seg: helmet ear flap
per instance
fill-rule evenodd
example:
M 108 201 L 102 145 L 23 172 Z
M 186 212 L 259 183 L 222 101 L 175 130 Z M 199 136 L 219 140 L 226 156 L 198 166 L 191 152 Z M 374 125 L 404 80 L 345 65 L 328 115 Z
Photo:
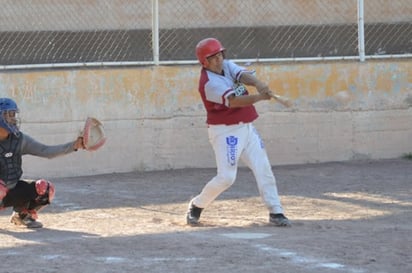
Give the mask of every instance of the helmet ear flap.
M 208 59 L 206 57 L 204 61 L 202 64 L 203 67 L 205 67 L 209 65 Z

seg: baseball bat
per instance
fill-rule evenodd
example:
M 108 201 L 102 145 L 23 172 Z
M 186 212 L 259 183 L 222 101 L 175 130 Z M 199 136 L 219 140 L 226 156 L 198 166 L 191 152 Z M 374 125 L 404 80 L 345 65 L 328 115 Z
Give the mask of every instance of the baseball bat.
M 292 107 L 292 103 L 288 98 L 275 94 L 274 95 L 273 93 L 269 95 L 276 100 L 278 102 L 284 106 L 288 108 Z

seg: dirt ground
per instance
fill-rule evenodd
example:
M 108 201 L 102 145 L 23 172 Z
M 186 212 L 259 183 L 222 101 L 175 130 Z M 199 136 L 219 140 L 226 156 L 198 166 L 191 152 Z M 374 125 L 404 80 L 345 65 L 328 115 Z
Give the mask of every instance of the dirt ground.
M 326 272 L 373 273 L 412 273 L 412 161 L 404 159 L 388 160 L 285 166 L 274 166 L 280 195 L 287 215 L 292 221 L 294 227 L 288 228 L 273 227 L 268 224 L 268 212 L 261 202 L 252 173 L 248 169 L 240 168 L 236 183 L 216 200 L 202 215 L 202 226 L 190 227 L 185 224 L 185 214 L 188 202 L 215 173 L 215 169 L 196 169 L 99 175 L 87 177 L 63 178 L 47 178 L 55 183 L 57 192 L 54 203 L 43 210 L 39 216 L 45 227 L 36 231 L 17 227 L 9 223 L 10 209 L 0 211 L 0 241 L 1 273 L 22 272 L 44 273 L 49 272 L 73 273 L 130 272 L 289 272 L 298 273 Z

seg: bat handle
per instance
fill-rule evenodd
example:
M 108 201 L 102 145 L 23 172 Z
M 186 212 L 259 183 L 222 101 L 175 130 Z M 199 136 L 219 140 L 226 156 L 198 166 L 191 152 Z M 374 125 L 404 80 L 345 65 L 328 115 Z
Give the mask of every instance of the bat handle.
M 270 96 L 280 103 L 284 106 L 288 108 L 290 108 L 292 106 L 291 102 L 287 99 L 280 96 L 276 94 L 271 93 Z
M 279 100 L 279 96 L 275 94 L 271 93 L 270 96 L 276 100 Z

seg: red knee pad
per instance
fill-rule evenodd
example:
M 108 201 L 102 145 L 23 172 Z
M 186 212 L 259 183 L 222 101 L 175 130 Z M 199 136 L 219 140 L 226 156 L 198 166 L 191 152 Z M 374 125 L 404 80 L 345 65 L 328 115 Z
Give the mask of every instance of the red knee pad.
M 5 208 L 3 202 L 2 203 L 3 198 L 7 195 L 9 190 L 8 189 L 6 186 L 6 185 L 3 180 L 0 179 L 0 210 L 4 209 Z
M 35 186 L 37 194 L 41 197 L 48 196 L 48 200 L 50 204 L 53 199 L 55 194 L 55 189 L 54 185 L 50 182 L 44 179 L 40 179 L 35 182 Z
M 0 202 L 1 204 L 1 200 L 6 196 L 8 192 L 8 187 L 7 189 L 6 185 L 3 180 L 0 179 Z

